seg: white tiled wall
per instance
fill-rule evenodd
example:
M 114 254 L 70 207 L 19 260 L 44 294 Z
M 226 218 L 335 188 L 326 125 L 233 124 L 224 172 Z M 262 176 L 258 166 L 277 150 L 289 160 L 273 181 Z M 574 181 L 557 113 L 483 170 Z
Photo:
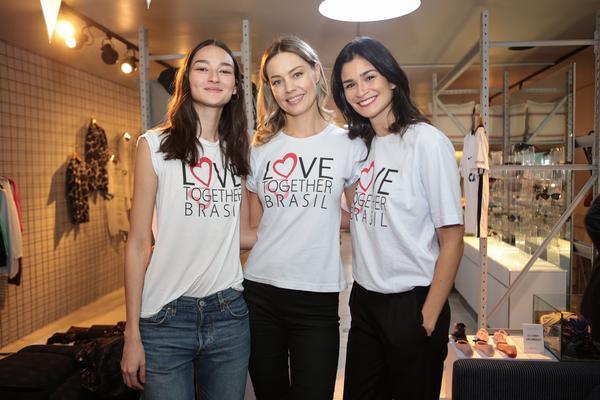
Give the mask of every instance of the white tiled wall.
M 116 141 L 125 130 L 137 134 L 140 126 L 139 111 L 139 98 L 137 90 L 121 86 L 40 56 L 0 40 L 0 175 L 14 178 L 21 193 L 24 251 L 22 284 L 18 287 L 9 284 L 5 300 L 0 312 L 0 347 L 5 345 L 121 286 L 124 248 L 123 242 L 109 238 L 106 219 L 105 200 L 99 196 L 90 198 L 90 222 L 79 226 L 71 225 L 67 211 L 65 188 L 66 162 L 74 150 L 83 157 L 86 126 L 92 116 L 96 118 L 99 125 L 105 129 L 111 147 L 116 147 Z

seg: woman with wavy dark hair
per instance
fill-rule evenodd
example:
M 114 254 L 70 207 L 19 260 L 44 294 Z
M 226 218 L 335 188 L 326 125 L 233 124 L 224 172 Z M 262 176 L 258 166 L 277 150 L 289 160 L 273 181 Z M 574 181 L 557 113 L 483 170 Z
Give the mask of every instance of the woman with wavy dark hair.
M 352 321 L 348 339 L 344 394 L 344 399 L 438 399 L 444 362 L 447 352 L 450 312 L 447 300 L 463 252 L 463 232 L 459 177 L 452 144 L 444 134 L 429 124 L 411 100 L 408 79 L 390 52 L 378 41 L 364 36 L 353 40 L 344 47 L 336 59 L 332 74 L 332 89 L 335 102 L 349 124 L 350 137 L 361 137 L 370 148 L 353 201 L 351 223 L 354 283 L 350 299 Z
M 328 92 L 328 85 L 316 52 L 304 41 L 296 37 L 283 37 L 273 42 L 264 52 L 261 63 L 257 110 L 258 126 L 251 152 L 252 172 L 247 181 L 252 223 L 258 225 L 258 239 L 245 265 L 244 293 L 250 312 L 252 343 L 249 371 L 258 400 L 302 399 L 329 400 L 333 397 L 338 362 L 339 336 L 338 296 L 347 286 L 340 258 L 339 233 L 341 218 L 341 197 L 344 190 L 352 191 L 358 176 L 360 161 L 365 157 L 366 151 L 363 141 L 349 139 L 346 131 L 330 123 L 331 112 L 325 108 Z
M 241 73 L 233 54 L 225 44 L 215 40 L 206 40 L 190 51 L 177 75 L 175 93 L 170 103 L 165 124 L 142 135 L 138 142 L 130 234 L 126 245 L 125 282 L 127 322 L 125 333 L 125 343 L 121 366 L 125 383 L 130 387 L 144 391 L 144 399 L 191 399 L 195 398 L 242 399 L 244 395 L 250 344 L 248 310 L 242 295 L 242 272 L 239 258 L 240 235 L 243 247 L 250 247 L 255 239 L 245 226 L 240 227 L 240 215 L 242 211 L 242 178 L 249 173 L 247 124 L 244 109 Z M 154 210 L 156 214 L 155 244 L 152 250 L 152 221 Z

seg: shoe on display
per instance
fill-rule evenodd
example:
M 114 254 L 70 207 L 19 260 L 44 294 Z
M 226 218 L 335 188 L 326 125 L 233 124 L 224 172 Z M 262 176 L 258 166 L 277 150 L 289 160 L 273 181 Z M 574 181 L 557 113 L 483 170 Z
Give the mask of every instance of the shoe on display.
M 473 357 L 473 351 L 467 339 L 466 334 L 466 327 L 464 323 L 458 322 L 460 323 L 455 323 L 453 332 L 451 336 L 455 344 L 455 347 L 463 353 L 465 357 Z
M 489 339 L 489 334 L 485 328 L 480 328 L 477 332 L 474 339 L 475 344 L 474 346 L 476 350 L 477 350 L 485 356 L 489 357 L 493 357 L 495 353 L 493 346 L 488 343 Z
M 493 340 L 496 345 L 496 349 L 504 353 L 511 358 L 515 358 L 517 355 L 517 350 L 516 346 L 508 344 L 507 339 L 508 333 L 504 330 L 500 329 L 494 333 Z

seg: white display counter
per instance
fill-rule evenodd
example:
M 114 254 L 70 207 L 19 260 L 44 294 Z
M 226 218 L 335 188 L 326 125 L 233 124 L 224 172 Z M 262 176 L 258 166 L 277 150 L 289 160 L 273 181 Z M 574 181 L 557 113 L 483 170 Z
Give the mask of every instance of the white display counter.
M 549 262 L 539 259 L 534 264 L 520 285 L 492 318 L 488 320 L 488 325 L 494 328 L 522 329 L 521 323 L 532 323 L 533 303 L 533 294 L 548 293 L 565 294 L 567 283 L 567 274 L 565 270 Z M 489 313 L 506 291 L 509 286 L 514 282 L 530 257 L 531 256 L 515 247 L 489 237 L 488 242 L 488 297 L 487 309 Z M 476 313 L 479 309 L 480 297 L 480 283 L 479 238 L 473 237 L 465 237 L 464 253 L 456 279 L 455 286 L 457 290 Z

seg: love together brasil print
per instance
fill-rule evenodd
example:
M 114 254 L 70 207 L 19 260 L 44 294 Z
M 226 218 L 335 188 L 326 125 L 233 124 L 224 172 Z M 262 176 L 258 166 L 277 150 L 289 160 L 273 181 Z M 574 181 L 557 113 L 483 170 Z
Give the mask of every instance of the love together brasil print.
M 334 158 L 328 157 L 315 157 L 305 158 L 292 152 L 288 152 L 280 158 L 268 161 L 264 169 L 261 183 L 264 195 L 264 204 L 265 208 L 278 207 L 295 207 L 328 209 L 328 196 L 332 195 L 333 176 L 328 175 L 333 167 Z M 289 179 L 296 170 L 298 170 L 294 178 Z
M 182 181 L 185 198 L 184 207 L 185 216 L 191 217 L 194 216 L 206 218 L 219 218 L 236 217 L 237 213 L 236 203 L 241 202 L 241 178 L 233 173 L 230 167 L 224 168 L 220 168 L 209 156 L 204 156 L 199 159 L 197 164 L 193 166 L 182 162 Z
M 354 196 L 351 216 L 355 221 L 371 226 L 388 227 L 386 216 L 386 203 L 388 202 L 389 188 L 393 183 L 394 177 L 398 175 L 399 170 L 382 167 L 377 170 L 372 160 L 367 167 L 362 168 L 356 191 Z

